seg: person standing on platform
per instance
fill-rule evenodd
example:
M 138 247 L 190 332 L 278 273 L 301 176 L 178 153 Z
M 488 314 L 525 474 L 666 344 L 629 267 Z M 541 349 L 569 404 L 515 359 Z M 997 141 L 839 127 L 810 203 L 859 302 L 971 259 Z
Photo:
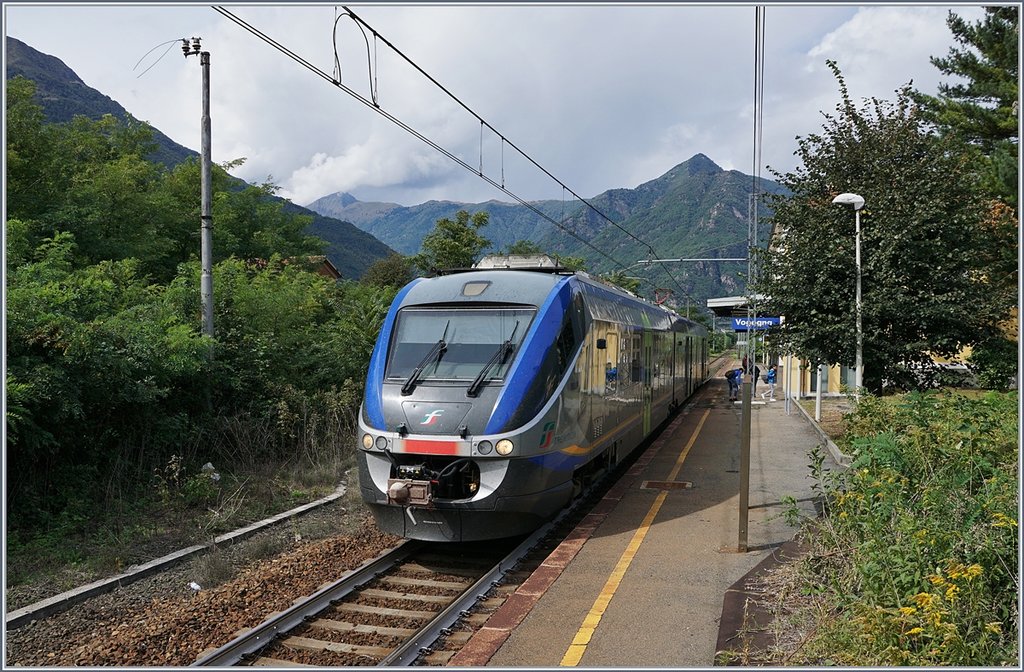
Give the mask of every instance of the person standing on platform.
M 775 401 L 775 389 L 777 373 L 777 367 L 773 363 L 770 367 L 766 375 L 766 382 L 768 385 L 768 390 L 761 393 L 761 398 L 764 399 L 767 395 L 769 401 Z

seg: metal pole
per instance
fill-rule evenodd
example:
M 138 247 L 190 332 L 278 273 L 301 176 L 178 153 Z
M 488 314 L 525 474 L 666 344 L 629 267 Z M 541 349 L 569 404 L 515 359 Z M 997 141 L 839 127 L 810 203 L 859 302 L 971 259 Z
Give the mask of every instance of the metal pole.
M 856 343 L 855 400 L 859 402 L 860 391 L 863 383 L 863 369 L 862 352 L 863 344 L 862 321 L 861 292 L 861 238 L 859 208 L 855 211 L 856 231 L 855 245 L 856 267 Z
M 751 398 L 752 392 L 751 377 L 748 373 L 744 378 L 741 390 L 742 408 L 739 471 L 740 475 L 739 492 L 739 511 L 738 552 L 745 553 L 748 549 L 749 495 L 750 471 L 751 427 Z
M 203 333 L 213 339 L 214 334 L 213 313 L 212 243 L 212 197 L 210 92 L 210 53 L 205 51 L 200 53 L 200 61 L 202 69 L 202 91 L 201 184 L 201 263 L 202 267 L 201 286 L 201 294 L 203 321 Z
M 817 379 L 816 390 L 815 413 L 815 421 L 820 423 L 821 417 L 822 382 L 822 376 L 821 376 L 823 365 L 818 363 L 816 373 Z
M 859 212 L 865 203 L 864 198 L 858 194 L 852 193 L 843 193 L 833 198 L 832 203 L 850 205 L 854 208 L 856 233 L 855 240 L 856 290 L 855 310 L 856 314 L 856 328 L 855 399 L 859 402 L 859 393 L 863 383 L 862 340 L 861 301 L 861 266 L 860 243 L 860 221 Z
M 791 414 L 791 389 L 792 379 L 790 370 L 792 359 L 791 353 L 787 353 L 786 358 L 786 368 L 784 374 L 785 385 L 784 389 L 785 407 L 785 412 L 787 416 Z

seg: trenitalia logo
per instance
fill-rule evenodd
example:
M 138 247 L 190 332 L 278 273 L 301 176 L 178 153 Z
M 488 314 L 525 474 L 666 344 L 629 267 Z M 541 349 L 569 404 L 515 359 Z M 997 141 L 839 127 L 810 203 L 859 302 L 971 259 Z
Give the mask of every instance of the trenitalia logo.
M 556 422 L 548 422 L 544 427 L 540 442 L 540 449 L 545 449 L 550 446 L 555 432 L 556 426 Z
M 443 409 L 437 409 L 425 415 L 423 420 L 419 424 L 422 426 L 429 426 L 435 424 L 435 423 L 443 413 Z

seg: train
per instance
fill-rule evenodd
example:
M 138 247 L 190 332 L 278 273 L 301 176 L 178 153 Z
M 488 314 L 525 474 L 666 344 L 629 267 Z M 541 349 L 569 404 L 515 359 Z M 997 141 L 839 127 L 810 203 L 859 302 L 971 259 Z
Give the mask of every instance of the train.
M 358 423 L 357 465 L 361 494 L 381 531 L 407 538 L 428 541 L 470 542 L 530 534 L 567 506 L 580 492 L 642 444 L 708 377 L 708 331 L 700 324 L 585 273 L 568 271 L 543 254 L 539 257 L 485 257 L 472 268 L 414 280 L 398 292 L 386 316 L 372 352 Z

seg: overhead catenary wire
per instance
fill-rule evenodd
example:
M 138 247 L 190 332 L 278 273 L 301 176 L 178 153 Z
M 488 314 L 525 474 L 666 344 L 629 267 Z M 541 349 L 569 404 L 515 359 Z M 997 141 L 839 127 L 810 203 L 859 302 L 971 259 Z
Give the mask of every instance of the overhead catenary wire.
M 651 256 L 655 256 L 653 247 L 611 219 L 598 208 L 582 197 L 533 159 L 410 59 L 389 41 L 347 7 L 342 7 L 351 18 L 373 34 L 375 46 L 378 40 L 391 49 L 449 97 L 480 122 L 482 131 L 485 127 L 499 137 L 502 143 L 502 164 L 501 184 L 485 174 L 481 170 L 471 165 L 377 104 L 375 93 L 371 94 L 374 99 L 369 100 L 342 82 L 340 76 L 340 62 L 336 61 L 337 77 L 333 77 L 222 6 L 213 6 L 213 9 L 326 81 L 337 87 L 429 146 L 487 182 L 621 269 L 626 269 L 627 265 L 569 229 L 506 187 L 504 172 L 504 148 L 506 144 L 599 216 L 650 251 Z M 662 264 L 662 268 L 687 298 L 697 302 L 683 287 L 667 267 Z M 371 80 L 371 91 L 376 92 L 376 82 Z M 336 23 L 346 13 L 335 18 Z M 374 72 L 371 79 L 376 77 Z
M 239 17 L 220 6 L 214 6 L 213 9 L 320 77 L 343 91 L 459 165 L 478 176 L 539 216 L 553 224 L 617 266 L 624 267 L 624 264 L 584 239 L 582 239 L 527 201 L 486 175 L 480 175 L 476 169 L 454 154 L 376 104 L 314 65 Z
M 466 111 L 481 123 L 481 152 L 484 126 L 501 139 L 502 145 L 506 143 L 520 155 L 603 219 L 649 250 L 653 257 L 655 252 L 652 246 L 610 218 L 598 208 L 570 188 L 485 120 L 465 103 L 388 40 L 382 36 L 371 26 L 348 7 L 343 5 L 344 10 L 358 23 L 365 27 L 406 62 Z M 667 267 L 662 264 L 662 268 L 665 272 L 687 297 L 693 299 Z M 483 177 L 481 156 L 481 169 L 478 174 Z M 502 163 L 502 175 L 505 168 Z M 618 264 L 624 268 L 624 264 Z
M 347 7 L 343 7 L 352 17 L 356 22 L 365 27 L 417 71 L 466 111 L 481 123 L 481 135 L 484 127 L 488 129 L 546 175 L 608 222 L 615 226 L 639 243 L 644 246 L 650 248 L 648 244 L 614 221 L 570 188 L 485 120 L 465 103 L 389 41 L 381 35 L 372 27 Z

